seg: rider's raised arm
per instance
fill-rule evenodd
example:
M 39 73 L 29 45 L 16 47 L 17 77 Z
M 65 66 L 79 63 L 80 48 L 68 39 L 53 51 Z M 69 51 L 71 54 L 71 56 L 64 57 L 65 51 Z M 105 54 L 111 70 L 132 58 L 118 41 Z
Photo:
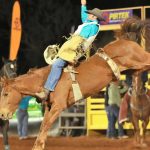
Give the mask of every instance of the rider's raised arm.
M 81 0 L 81 19 L 83 23 L 86 22 L 86 21 L 88 17 L 88 14 L 84 11 L 87 11 L 86 2 L 86 0 Z
M 87 1 L 86 3 L 86 0 L 81 0 L 81 4 L 83 5 L 86 5 Z

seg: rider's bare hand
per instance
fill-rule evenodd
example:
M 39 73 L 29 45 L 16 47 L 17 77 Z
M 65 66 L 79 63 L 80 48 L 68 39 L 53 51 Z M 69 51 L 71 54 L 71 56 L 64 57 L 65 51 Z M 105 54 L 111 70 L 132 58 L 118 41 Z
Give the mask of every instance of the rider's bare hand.
M 86 0 L 81 0 L 81 4 L 84 5 L 86 5 Z

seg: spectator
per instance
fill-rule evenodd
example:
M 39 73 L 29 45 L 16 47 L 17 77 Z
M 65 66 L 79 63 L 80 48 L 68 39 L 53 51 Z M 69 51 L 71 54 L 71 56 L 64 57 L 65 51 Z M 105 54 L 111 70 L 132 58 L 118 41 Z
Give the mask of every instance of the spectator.
M 32 97 L 30 96 L 25 96 L 27 97 L 23 97 L 19 105 L 17 112 L 18 126 L 17 126 L 19 138 L 20 140 L 25 139 L 29 138 L 28 137 L 27 134 L 28 136 L 28 110 L 27 110 L 29 105 L 29 101 L 30 101 Z
M 108 108 L 109 104 L 108 103 L 109 98 L 108 93 L 109 84 L 106 88 L 106 90 L 104 94 L 105 103 L 104 103 L 107 116 L 107 119 L 110 120 L 109 106 Z M 108 121 L 108 127 L 106 132 L 106 136 L 109 137 L 110 133 L 109 128 L 110 130 L 110 124 Z
M 119 81 L 114 81 L 116 82 L 111 82 L 108 88 L 108 107 L 107 105 L 106 110 L 108 118 L 108 124 L 107 137 L 112 138 L 112 139 L 117 138 L 118 135 L 118 138 L 126 138 L 129 137 L 125 135 L 123 127 L 120 123 L 119 125 L 118 119 L 119 115 L 119 109 L 121 101 L 121 93 L 125 93 L 127 89 L 127 86 L 126 85 L 122 86 L 119 86 Z M 117 134 L 115 126 L 117 121 L 118 123 L 118 134 Z

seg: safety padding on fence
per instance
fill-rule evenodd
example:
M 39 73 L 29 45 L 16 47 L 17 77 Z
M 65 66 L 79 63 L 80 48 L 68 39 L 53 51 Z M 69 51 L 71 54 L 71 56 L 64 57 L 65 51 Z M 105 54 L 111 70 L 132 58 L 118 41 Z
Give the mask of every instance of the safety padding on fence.
M 107 119 L 104 103 L 104 99 L 102 98 L 103 99 L 99 98 L 93 98 L 89 97 L 87 100 L 87 129 L 95 129 L 93 130 L 100 129 L 106 129 L 107 127 Z
M 108 126 L 108 121 L 105 109 L 104 102 L 104 98 L 93 98 L 89 97 L 88 99 L 87 97 L 87 134 L 88 134 L 90 130 L 106 130 Z M 125 122 L 123 126 L 124 126 L 124 129 L 133 129 L 133 126 L 131 122 Z M 150 121 L 147 127 L 147 129 L 150 129 Z M 116 126 L 117 128 L 117 123 Z

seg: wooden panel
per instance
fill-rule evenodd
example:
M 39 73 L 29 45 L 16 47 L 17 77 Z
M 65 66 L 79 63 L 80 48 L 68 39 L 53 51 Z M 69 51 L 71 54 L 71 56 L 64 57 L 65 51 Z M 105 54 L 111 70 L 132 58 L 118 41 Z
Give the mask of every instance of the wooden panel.
M 87 124 L 88 129 L 107 129 L 107 126 L 108 122 L 106 114 L 104 115 L 94 114 L 90 114 L 89 117 L 90 118 L 88 122 L 88 126 Z
M 101 25 L 100 27 L 100 31 L 104 31 L 113 30 L 120 30 L 121 26 L 120 28 L 120 24 L 115 24 L 111 25 Z

